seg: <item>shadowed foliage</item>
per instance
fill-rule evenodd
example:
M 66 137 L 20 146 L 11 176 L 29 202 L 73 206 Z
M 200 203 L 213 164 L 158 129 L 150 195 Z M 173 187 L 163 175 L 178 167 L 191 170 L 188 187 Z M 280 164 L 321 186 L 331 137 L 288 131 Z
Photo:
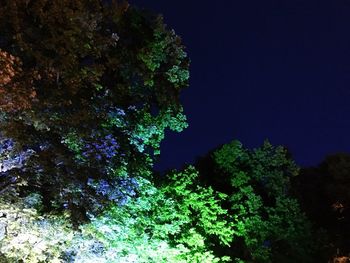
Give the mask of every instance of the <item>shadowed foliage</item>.
M 44 211 L 69 209 L 74 212 L 74 221 L 87 220 L 87 214 L 99 211 L 103 204 L 110 201 L 122 203 L 138 184 L 132 178 L 141 174 L 147 176 L 155 155 L 159 154 L 159 144 L 166 128 L 180 132 L 186 125 L 179 99 L 179 93 L 188 83 L 188 60 L 180 39 L 173 31 L 166 28 L 161 17 L 143 12 L 129 6 L 125 1 L 67 0 L 57 1 L 35 0 L 1 1 L 0 3 L 0 63 L 2 67 L 0 74 L 0 103 L 1 135 L 3 140 L 12 140 L 13 145 L 2 151 L 1 160 L 9 165 L 2 170 L 1 183 L 4 187 L 11 185 L 23 196 L 34 191 L 43 195 Z M 8 159 L 21 158 L 20 166 Z

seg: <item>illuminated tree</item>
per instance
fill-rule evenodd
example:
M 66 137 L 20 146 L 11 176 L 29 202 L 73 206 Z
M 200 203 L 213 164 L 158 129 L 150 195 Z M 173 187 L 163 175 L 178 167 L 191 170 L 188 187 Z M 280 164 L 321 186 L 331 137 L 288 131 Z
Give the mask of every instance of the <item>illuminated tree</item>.
M 294 162 L 287 156 L 286 150 L 282 147 L 274 147 L 266 141 L 262 147 L 252 150 L 245 149 L 240 142 L 234 141 L 221 147 L 203 161 L 198 163 L 199 170 L 202 174 L 202 178 L 209 182 L 215 189 L 219 189 L 228 195 L 227 203 L 230 219 L 232 223 L 233 241 L 229 250 L 219 246 L 215 249 L 219 254 L 228 253 L 234 258 L 250 262 L 312 262 L 313 245 L 311 241 L 311 231 L 308 221 L 301 211 L 297 200 L 290 195 L 290 179 L 298 174 L 298 169 Z
M 230 220 L 230 216 L 228 210 L 223 208 L 223 203 L 227 200 L 228 196 L 212 189 L 212 187 L 204 186 L 199 180 L 199 173 L 194 167 L 189 166 L 181 171 L 172 171 L 168 173 L 166 179 L 159 187 L 161 192 L 165 195 L 166 199 L 174 200 L 175 208 L 175 212 L 169 214 L 173 218 L 168 218 L 168 222 L 174 222 L 172 225 L 179 224 L 179 230 L 169 234 L 170 238 L 176 244 L 185 245 L 190 251 L 188 262 L 204 262 L 205 255 L 212 251 L 214 243 L 227 248 L 232 241 L 234 232 Z M 230 258 L 223 254 L 220 262 L 224 262 L 225 260 Z M 214 257 L 212 261 L 208 258 L 206 262 L 216 262 Z
M 124 262 L 153 263 L 176 263 L 199 262 L 203 263 L 230 262 L 228 257 L 217 257 L 210 248 L 211 238 L 217 238 L 222 245 L 226 245 L 232 240 L 232 232 L 226 219 L 227 211 L 221 207 L 221 203 L 225 196 L 217 193 L 210 188 L 206 188 L 197 184 L 198 172 L 191 166 L 180 172 L 172 171 L 161 184 L 157 186 L 149 180 L 137 177 L 139 193 L 137 197 L 131 199 L 122 206 L 113 204 L 100 215 L 91 218 L 91 222 L 80 226 L 79 231 L 73 230 L 65 215 L 40 215 L 39 211 L 42 204 L 40 195 L 32 194 L 24 198 L 16 198 L 16 202 L 9 202 L 0 198 L 0 214 L 6 214 L 5 218 L 0 216 L 0 259 L 6 258 L 10 262 L 16 262 L 20 260 L 27 262 L 67 262 L 84 263 L 91 262 L 119 263 Z
M 153 161 L 160 153 L 160 144 L 167 128 L 179 132 L 187 126 L 179 99 L 180 92 L 187 84 L 189 62 L 179 37 L 163 23 L 162 18 L 131 7 L 124 0 L 20 0 L 16 1 L 0 0 L 0 251 L 0 260 L 35 262 L 128 262 L 236 262 L 308 262 L 311 248 L 309 224 L 290 193 L 290 178 L 298 174 L 298 169 L 283 147 L 274 147 L 267 142 L 260 148 L 253 150 L 244 149 L 241 143 L 235 141 L 218 149 L 209 158 L 211 167 L 205 171 L 199 167 L 199 173 L 192 165 L 180 171 L 172 171 L 160 178 L 152 170 Z
M 128 197 L 135 195 L 137 186 L 136 176 L 148 176 L 155 155 L 159 154 L 159 145 L 167 128 L 180 132 L 186 125 L 179 99 L 179 93 L 188 83 L 188 59 L 178 36 L 164 25 L 161 17 L 147 14 L 129 6 L 126 1 L 70 0 L 28 0 L 10 1 L 0 0 L 0 94 L 0 127 L 2 143 L 10 145 L 0 150 L 1 160 L 6 167 L 0 171 L 3 175 L 0 180 L 1 191 L 18 192 L 22 197 L 34 191 L 43 196 L 43 211 L 71 209 L 74 221 L 86 220 L 88 214 L 97 212 L 103 208 L 103 204 L 110 202 L 124 204 Z

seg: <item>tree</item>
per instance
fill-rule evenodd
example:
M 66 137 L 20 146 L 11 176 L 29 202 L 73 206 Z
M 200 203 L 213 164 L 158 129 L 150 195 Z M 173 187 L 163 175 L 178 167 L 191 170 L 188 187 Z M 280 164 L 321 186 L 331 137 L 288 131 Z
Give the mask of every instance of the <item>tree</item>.
M 232 238 L 232 233 L 229 223 L 226 218 L 227 211 L 221 207 L 221 203 L 226 196 L 216 192 L 209 187 L 204 187 L 197 181 L 198 173 L 194 167 L 189 166 L 182 171 L 171 171 L 156 184 L 144 179 L 140 181 L 140 194 L 131 200 L 123 207 L 114 206 L 100 217 L 93 220 L 90 229 L 94 236 L 99 236 L 102 242 L 118 250 L 121 255 L 123 251 L 128 251 L 127 255 L 135 255 L 135 262 L 167 262 L 171 263 L 184 262 L 201 262 L 205 263 L 230 262 L 229 257 L 218 257 L 213 254 L 211 243 L 212 239 L 218 241 L 222 246 L 228 245 Z M 125 259 L 117 262 L 129 262 Z
M 0 150 L 1 160 L 5 166 L 1 171 L 1 190 L 25 196 L 34 191 L 43 197 L 43 211 L 73 210 L 72 219 L 77 222 L 87 220 L 88 214 L 100 211 L 107 202 L 123 203 L 136 192 L 137 186 L 136 175 L 148 176 L 155 156 L 159 154 L 159 145 L 167 128 L 180 132 L 187 125 L 179 101 L 180 91 L 187 85 L 189 62 L 179 37 L 172 30 L 168 30 L 160 17 L 149 14 L 129 6 L 126 1 L 69 0 L 26 0 L 12 1 L 0 0 L 0 64 L 3 68 L 0 72 L 0 126 L 2 146 Z
M 91 223 L 80 225 L 79 230 L 72 229 L 66 215 L 39 214 L 42 198 L 37 194 L 32 194 L 24 198 L 16 198 L 14 203 L 0 198 L 0 215 L 7 215 L 0 217 L 0 260 L 4 258 L 10 262 L 17 262 L 21 260 L 28 262 L 104 262 L 108 263 L 131 262 L 149 263 L 154 262 L 175 263 L 198 262 L 208 263 L 223 262 L 230 262 L 228 257 L 216 257 L 211 249 L 211 239 L 216 238 L 222 245 L 226 245 L 232 240 L 232 232 L 226 217 L 227 211 L 220 206 L 225 195 L 216 193 L 213 189 L 201 186 L 197 183 L 198 173 L 193 167 L 188 167 L 181 172 L 173 171 L 166 176 L 162 182 L 157 185 L 142 177 L 137 178 L 139 194 L 127 202 L 123 206 L 112 204 L 99 215 L 91 218 Z
M 300 176 L 293 181 L 299 199 L 303 206 L 304 211 L 313 223 L 314 227 L 322 233 L 324 237 L 319 247 L 320 260 L 325 261 L 336 255 L 339 256 L 347 256 L 349 252 L 350 214 L 349 206 L 350 204 L 350 195 L 348 190 L 350 186 L 350 155 L 345 153 L 338 153 L 327 157 L 316 167 L 310 167 L 302 169 Z
M 216 251 L 220 254 L 228 254 L 233 258 L 250 262 L 312 262 L 313 245 L 311 239 L 311 231 L 310 226 L 305 216 L 301 211 L 297 200 L 290 195 L 290 179 L 298 174 L 299 169 L 291 159 L 287 157 L 287 152 L 282 146 L 274 147 L 267 141 L 259 148 L 252 150 L 245 149 L 239 141 L 234 141 L 213 151 L 211 155 L 205 158 L 205 162 L 198 161 L 197 166 L 204 179 L 215 189 L 219 189 L 229 196 L 225 205 L 228 209 L 232 225 L 233 239 L 230 249 L 217 246 Z

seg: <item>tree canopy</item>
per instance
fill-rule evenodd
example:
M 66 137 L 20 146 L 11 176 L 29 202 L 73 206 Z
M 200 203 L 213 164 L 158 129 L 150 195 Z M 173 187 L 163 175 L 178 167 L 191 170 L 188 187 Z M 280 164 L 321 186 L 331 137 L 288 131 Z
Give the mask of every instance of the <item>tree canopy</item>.
M 299 169 L 282 146 L 274 147 L 267 141 L 260 147 L 252 150 L 244 148 L 241 142 L 233 141 L 217 149 L 207 156 L 198 160 L 197 166 L 205 181 L 217 189 L 228 195 L 227 201 L 228 217 L 232 225 L 233 237 L 230 245 L 231 249 L 218 248 L 219 253 L 225 253 L 238 260 L 250 262 L 312 262 L 313 252 L 313 245 L 309 220 L 301 211 L 297 199 L 292 196 L 290 180 L 298 174 Z
M 192 165 L 160 174 L 152 168 L 160 153 L 160 145 L 167 129 L 180 132 L 188 126 L 179 97 L 182 90 L 189 84 L 189 59 L 179 36 L 165 25 L 162 17 L 133 7 L 123 0 L 0 0 L 0 262 L 23 262 L 36 263 L 49 262 L 154 263 L 289 262 L 314 262 L 320 258 L 329 259 L 330 251 L 320 256 L 314 253 L 322 253 L 332 245 L 346 251 L 348 234 L 340 233 L 339 229 L 349 230 L 348 208 L 350 200 L 348 192 L 350 159 L 345 153 L 328 157 L 319 167 L 300 170 L 284 147 L 271 145 L 267 140 L 260 148 L 248 149 L 236 140 L 216 148 Z M 314 184 L 314 178 L 321 179 Z
M 0 1 L 0 66 L 0 89 L 1 137 L 4 145 L 0 151 L 3 164 L 1 182 L 3 192 L 5 186 L 12 186 L 23 195 L 34 190 L 41 194 L 46 209 L 69 209 L 76 212 L 77 220 L 84 219 L 87 212 L 96 212 L 104 201 L 124 202 L 128 195 L 132 195 L 137 183 L 132 178 L 141 174 L 147 175 L 155 156 L 159 154 L 159 145 L 167 128 L 180 131 L 187 126 L 179 99 L 180 91 L 187 85 L 189 61 L 178 36 L 163 23 L 162 18 L 131 7 L 124 1 L 112 1 L 84 0 L 72 1 L 21 0 L 17 1 Z

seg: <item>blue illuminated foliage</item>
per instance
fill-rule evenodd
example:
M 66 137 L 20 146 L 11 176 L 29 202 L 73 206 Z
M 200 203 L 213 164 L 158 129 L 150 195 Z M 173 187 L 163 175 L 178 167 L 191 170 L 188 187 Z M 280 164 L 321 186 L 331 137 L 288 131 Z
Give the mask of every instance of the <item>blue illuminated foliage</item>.
M 120 146 L 117 141 L 113 136 L 109 134 L 101 138 L 97 141 L 89 142 L 85 142 L 85 144 L 82 151 L 82 156 L 86 158 L 96 158 L 99 162 L 103 159 L 108 160 L 114 157 L 118 154 L 118 150 Z M 96 138 L 96 136 L 94 133 L 94 137 Z
M 13 139 L 4 139 L 0 141 L 0 155 L 4 154 L 6 152 L 11 152 L 14 146 L 14 142 Z
M 10 138 L 2 138 L 2 140 L 0 140 L 0 172 L 5 172 L 14 168 L 15 168 L 19 169 L 24 167 L 26 162 L 29 158 L 34 152 L 32 149 L 27 149 L 23 150 L 16 149 L 16 145 L 14 140 Z
M 103 179 L 101 180 L 95 180 L 91 178 L 88 179 L 88 185 L 95 189 L 96 193 L 100 194 L 116 204 L 123 205 L 127 202 L 129 198 L 135 196 L 138 186 L 137 179 L 129 177 L 119 178 L 116 180 L 109 182 Z

